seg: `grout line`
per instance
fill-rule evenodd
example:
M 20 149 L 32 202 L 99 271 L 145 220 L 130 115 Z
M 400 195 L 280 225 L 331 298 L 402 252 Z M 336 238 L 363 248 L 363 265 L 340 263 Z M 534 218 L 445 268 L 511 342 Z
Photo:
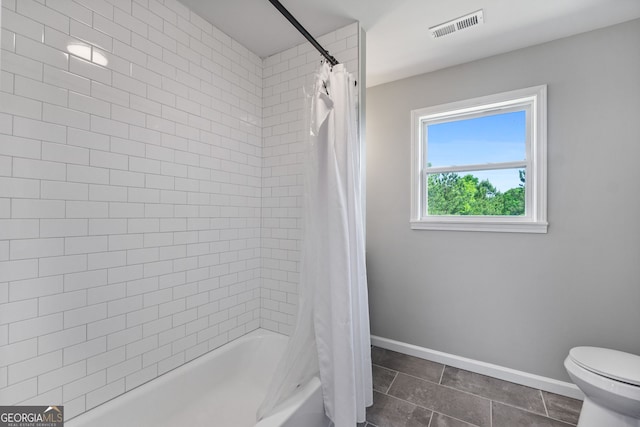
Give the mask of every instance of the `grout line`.
M 400 374 L 401 374 L 424 381 L 428 382 L 435 385 L 441 385 L 435 381 L 430 380 L 419 377 L 406 372 L 401 371 L 394 369 L 388 368 L 384 366 L 380 365 L 377 365 L 391 371 L 394 371 Z
M 547 417 L 550 419 L 564 424 L 569 427 L 573 427 L 577 425 L 569 422 L 561 420 L 556 418 L 551 417 Z
M 464 390 L 461 390 L 452 386 L 435 383 L 435 382 L 428 380 L 409 374 L 402 372 L 398 372 L 401 373 L 407 376 L 414 378 L 421 381 L 427 382 L 434 385 L 442 387 L 472 396 L 488 401 L 491 401 L 491 399 L 487 397 L 469 392 Z
M 429 425 L 430 425 L 433 418 L 433 414 L 436 413 L 435 408 L 431 407 L 424 406 L 401 398 L 393 395 L 386 395 L 389 397 L 400 401 L 405 402 L 416 407 L 419 407 L 428 410 L 432 412 Z M 472 426 L 476 426 L 476 425 L 444 413 L 438 412 L 437 413 L 444 415 L 448 417 L 465 423 Z M 490 405 L 489 404 L 490 410 L 490 417 L 491 415 L 491 400 L 487 399 L 483 397 L 471 394 L 484 400 L 488 400 Z M 449 388 L 453 390 L 459 391 L 461 390 L 453 389 L 446 386 L 442 386 Z M 469 394 L 471 393 L 464 392 L 463 393 Z M 413 378 L 421 379 L 417 377 Z M 433 382 L 430 383 L 435 384 Z
M 387 395 L 387 397 L 404 402 L 409 403 L 410 405 L 433 411 L 433 409 L 419 404 L 414 403 L 399 397 L 392 395 Z
M 459 389 L 452 386 L 441 384 L 437 384 L 432 381 L 426 380 L 422 378 L 409 374 L 402 372 L 397 372 L 410 377 L 446 388 L 482 399 L 489 401 L 491 408 L 494 400 L 488 397 L 477 394 L 464 390 Z M 524 411 L 528 413 L 537 415 L 541 416 L 545 416 L 552 419 L 548 414 L 546 406 L 543 398 L 543 404 L 545 408 L 545 412 L 547 415 L 537 412 L 526 409 L 519 406 L 514 405 L 510 403 L 499 401 L 495 401 L 495 402 L 520 410 Z M 543 391 L 537 390 L 541 393 Z
M 540 395 L 542 400 L 543 406 L 547 417 L 550 417 L 547 407 L 542 390 L 539 390 Z
M 490 401 L 489 410 L 489 427 L 493 427 L 493 400 Z
M 431 411 L 429 423 L 428 423 L 427 427 L 431 427 L 431 425 L 433 421 L 435 412 L 433 411 Z
M 442 385 L 442 381 L 446 367 L 446 365 L 443 365 L 442 371 L 440 377 L 438 384 L 441 385 Z
M 519 407 L 509 403 L 501 402 L 496 401 L 496 403 L 516 409 L 521 411 L 540 416 L 547 418 L 552 418 L 544 415 L 544 414 Z
M 399 373 L 399 371 L 395 371 L 395 375 L 393 379 L 384 393 L 386 395 L 388 395 L 388 393 L 393 384 L 397 378 Z

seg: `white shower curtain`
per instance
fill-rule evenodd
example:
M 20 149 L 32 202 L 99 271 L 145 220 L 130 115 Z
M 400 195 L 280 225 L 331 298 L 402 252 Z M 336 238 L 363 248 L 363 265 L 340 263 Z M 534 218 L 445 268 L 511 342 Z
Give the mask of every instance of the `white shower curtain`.
M 355 423 L 365 421 L 366 407 L 373 404 L 368 303 L 364 249 L 364 230 L 362 204 L 360 158 L 360 144 L 357 134 L 357 112 L 354 81 L 341 63 L 331 68 L 326 62 L 317 73 L 310 101 L 311 105 L 309 149 L 305 169 L 304 237 L 302 249 L 298 320 L 287 349 L 274 377 L 269 392 L 258 413 L 259 418 L 269 414 L 278 403 L 285 399 L 300 385 L 307 381 L 319 371 L 326 413 L 336 427 L 354 427 Z

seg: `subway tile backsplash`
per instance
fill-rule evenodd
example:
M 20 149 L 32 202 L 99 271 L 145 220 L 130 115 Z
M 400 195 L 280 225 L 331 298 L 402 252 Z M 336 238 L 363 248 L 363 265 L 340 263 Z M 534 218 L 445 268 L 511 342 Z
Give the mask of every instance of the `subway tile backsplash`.
M 3 0 L 2 9 L 0 100 L 0 404 L 64 404 L 69 419 L 261 326 L 288 334 L 295 319 L 302 203 L 303 87 L 319 63 L 320 56 L 306 44 L 262 60 L 175 0 Z M 353 72 L 357 71 L 357 23 L 319 38 L 321 42 Z

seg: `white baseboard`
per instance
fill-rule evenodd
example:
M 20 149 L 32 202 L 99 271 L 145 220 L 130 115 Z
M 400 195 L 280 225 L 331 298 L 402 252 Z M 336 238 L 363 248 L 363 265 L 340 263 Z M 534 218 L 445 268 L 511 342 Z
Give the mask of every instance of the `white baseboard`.
M 393 340 L 372 335 L 371 340 L 372 345 L 379 347 L 439 363 L 504 380 L 576 399 L 584 400 L 584 395 L 578 387 L 574 384 L 553 379 L 501 366 L 475 360 Z

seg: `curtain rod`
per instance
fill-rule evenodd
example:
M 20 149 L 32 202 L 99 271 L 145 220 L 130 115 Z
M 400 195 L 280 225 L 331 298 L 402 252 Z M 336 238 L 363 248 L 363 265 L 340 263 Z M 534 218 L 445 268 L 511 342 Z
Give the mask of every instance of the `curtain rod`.
M 333 67 L 340 63 L 326 50 L 318 43 L 315 39 L 283 5 L 277 0 L 269 0 L 278 11 L 286 18 L 327 60 Z

